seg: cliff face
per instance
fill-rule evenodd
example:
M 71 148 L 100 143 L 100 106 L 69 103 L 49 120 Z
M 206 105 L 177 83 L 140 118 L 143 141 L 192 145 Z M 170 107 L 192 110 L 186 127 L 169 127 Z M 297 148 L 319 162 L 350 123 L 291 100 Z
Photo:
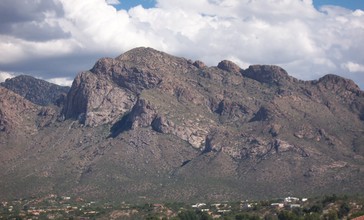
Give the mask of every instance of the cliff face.
M 268 65 L 254 65 L 245 70 L 231 61 L 223 60 L 215 67 L 208 67 L 201 61 L 191 61 L 148 48 L 136 48 L 117 57 L 100 59 L 91 70 L 80 73 L 75 79 L 63 107 L 45 109 L 30 103 L 36 115 L 28 118 L 36 124 L 34 134 L 23 148 L 28 149 L 29 154 L 17 153 L 16 157 L 32 165 L 28 167 L 19 166 L 17 160 L 7 163 L 6 167 L 16 167 L 1 174 L 4 186 L 9 192 L 13 191 L 9 181 L 14 181 L 19 187 L 29 179 L 36 180 L 35 188 L 20 192 L 27 194 L 40 189 L 44 193 L 55 190 L 96 198 L 101 197 L 117 198 L 121 196 L 134 199 L 141 195 L 153 200 L 205 199 L 218 200 L 291 195 L 314 195 L 318 193 L 361 192 L 363 188 L 360 183 L 364 180 L 364 151 L 362 133 L 364 129 L 364 93 L 350 80 L 333 75 L 327 75 L 316 81 L 301 81 L 290 76 L 281 67 Z M 10 173 L 31 173 L 28 177 L 20 180 L 12 177 Z

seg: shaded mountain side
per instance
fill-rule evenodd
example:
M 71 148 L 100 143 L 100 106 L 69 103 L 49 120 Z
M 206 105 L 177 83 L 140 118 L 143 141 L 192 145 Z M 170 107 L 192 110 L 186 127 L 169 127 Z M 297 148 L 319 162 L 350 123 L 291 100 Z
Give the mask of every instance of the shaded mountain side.
M 23 153 L 27 154 L 27 150 L 24 146 L 29 146 L 32 148 L 36 148 L 38 144 L 32 140 L 39 135 L 39 132 L 55 122 L 59 113 L 59 109 L 47 107 L 38 106 L 15 93 L 3 87 L 0 87 L 0 152 L 1 150 L 0 158 L 0 162 L 2 165 L 2 172 L 9 172 L 14 171 L 14 167 L 24 162 L 24 158 L 21 156 Z M 4 168 L 10 165 L 7 170 Z M 11 173 L 11 175 L 15 174 L 16 173 Z
M 1 158 L 0 183 L 3 187 L 0 191 L 2 197 L 19 197 L 51 193 L 80 196 L 95 199 L 109 199 L 125 201 L 209 201 L 275 197 L 294 195 L 311 196 L 327 193 L 362 193 L 364 177 L 364 93 L 350 80 L 334 75 L 328 75 L 314 81 L 302 81 L 292 77 L 281 67 L 269 65 L 254 65 L 244 70 L 231 61 L 223 60 L 215 67 L 208 67 L 201 61 L 193 61 L 171 55 L 149 48 L 136 48 L 115 58 L 102 58 L 88 71 L 80 73 L 75 79 L 63 107 L 54 106 L 48 110 L 32 104 L 24 109 L 34 109 L 32 114 L 18 114 L 21 119 L 27 119 L 34 128 L 34 132 L 25 132 L 22 126 L 12 127 L 0 133 L 0 149 L 5 156 Z M 47 121 L 45 126 L 36 125 L 40 120 Z M 22 139 L 17 138 L 17 134 L 24 134 Z M 0 96 L 3 101 L 9 99 Z
M 56 121 L 58 116 L 60 112 L 60 109 L 56 107 L 39 106 L 27 100 L 23 97 L 3 87 L 0 87 L 0 131 L 9 134 L 15 134 L 19 133 L 28 134 L 37 134 L 39 130 L 51 124 Z
M 4 82 L 0 83 L 0 85 L 24 97 L 28 100 L 38 105 L 45 106 L 52 104 L 61 105 L 64 101 L 64 99 L 70 88 L 66 86 L 61 86 L 45 81 L 46 80 L 37 79 L 31 76 L 24 75 L 20 75 L 10 79 L 8 79 Z
M 5 88 L 1 87 L 0 88 L 0 130 L 4 132 L 12 132 L 12 130 L 15 130 L 20 127 L 23 128 L 20 130 L 36 130 L 36 129 L 32 120 L 27 120 L 28 115 L 32 118 L 36 113 L 39 107 L 26 100 L 22 97 Z

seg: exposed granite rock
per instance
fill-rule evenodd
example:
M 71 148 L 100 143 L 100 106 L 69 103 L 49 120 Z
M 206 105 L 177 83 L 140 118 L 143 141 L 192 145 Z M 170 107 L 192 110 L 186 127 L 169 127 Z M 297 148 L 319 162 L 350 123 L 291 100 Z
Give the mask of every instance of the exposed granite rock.
M 227 141 L 229 139 L 229 135 L 230 136 L 228 131 L 218 130 L 220 129 L 215 129 L 211 131 L 206 138 L 204 152 L 219 152 L 223 149 L 222 148 L 226 147 Z
M 343 94 L 346 91 L 353 93 L 357 95 L 364 96 L 364 94 L 360 89 L 352 80 L 348 79 L 332 74 L 329 74 L 322 77 L 317 81 L 313 81 L 313 83 L 323 87 L 334 92 Z
M 264 159 L 272 150 L 272 146 L 262 139 L 260 138 L 254 137 L 250 139 L 250 145 L 247 145 L 248 147 L 242 149 L 241 154 L 242 154 L 242 158 L 249 159 L 258 160 Z
M 242 104 L 240 103 L 227 100 L 222 100 L 217 106 L 217 108 L 213 111 L 220 115 L 227 115 L 231 118 L 235 117 L 240 118 L 245 116 L 249 114 L 250 113 L 250 109 Z
M 261 106 L 263 107 L 260 107 L 258 111 L 254 114 L 254 116 L 250 121 L 250 122 L 261 121 L 266 121 L 272 119 L 273 115 L 272 111 L 266 107 L 265 106 Z
M 132 51 L 123 54 L 115 59 L 109 58 L 103 58 L 98 61 L 90 71 L 84 72 L 77 76 L 72 86 L 67 98 L 67 103 L 63 111 L 65 118 L 79 118 L 82 123 L 89 126 L 96 126 L 107 123 L 115 123 L 121 115 L 131 111 L 140 93 L 145 89 L 152 89 L 158 86 L 164 80 L 170 79 L 174 75 L 164 75 L 167 73 L 181 73 L 186 72 L 191 65 L 186 59 L 176 57 L 148 48 L 137 48 Z M 191 99 L 193 98 L 188 96 L 188 91 L 182 92 L 181 91 L 176 95 L 186 97 Z
M 269 130 L 269 133 L 274 137 L 278 136 L 282 127 L 280 124 L 272 124 Z
M 67 102 L 63 110 L 63 113 L 66 118 L 78 118 L 80 122 L 88 126 L 95 126 L 108 123 L 115 123 L 119 118 L 122 115 L 129 111 L 135 103 L 136 98 L 134 94 L 116 85 L 111 81 L 99 77 L 91 72 L 83 72 L 76 77 L 69 93 L 67 97 Z
M 316 138 L 316 140 L 319 140 L 321 138 L 317 137 L 316 131 L 311 125 L 307 124 L 303 124 L 299 129 L 298 131 L 294 133 L 294 136 L 300 139 L 307 138 L 307 139 L 311 139 Z
M 154 87 L 160 83 L 161 79 L 155 72 L 145 66 L 141 65 L 129 66 L 127 62 L 122 62 L 120 57 L 119 60 L 110 58 L 103 58 L 98 60 L 94 66 L 90 71 L 99 77 L 105 80 L 111 81 L 120 87 L 125 88 L 135 93 L 139 92 L 144 89 L 149 89 Z
M 342 143 L 339 138 L 333 136 L 327 133 L 325 130 L 321 128 L 321 129 L 318 130 L 318 135 L 320 136 L 316 139 L 320 141 L 321 140 L 323 141 L 330 146 L 338 146 L 342 145 Z
M 158 132 L 168 134 L 168 133 L 172 133 L 175 127 L 175 124 L 171 121 L 166 119 L 166 117 L 162 116 L 157 116 L 154 121 L 153 119 L 152 125 L 151 123 L 153 129 Z
M 201 61 L 198 60 L 194 62 L 193 65 L 198 68 L 201 69 L 208 67 L 205 65 L 206 64 Z
M 241 69 L 238 65 L 231 61 L 227 60 L 224 60 L 220 62 L 217 67 L 221 69 L 229 72 L 238 73 L 242 70 Z
M 287 72 L 285 70 L 278 66 L 270 65 L 252 65 L 247 69 L 242 72 L 243 76 L 253 79 L 262 83 L 268 84 L 271 85 L 282 85 L 286 82 L 289 81 L 293 81 L 293 78 L 289 76 Z
M 132 109 L 131 113 L 128 115 L 128 119 L 131 123 L 131 128 L 136 129 L 134 128 L 141 127 L 146 127 L 151 126 L 151 125 L 153 121 L 156 117 L 157 116 L 157 112 L 154 106 L 148 101 L 143 99 L 139 99 L 136 103 Z
M 206 137 L 209 131 L 209 128 L 204 126 L 199 126 L 195 123 L 190 120 L 186 121 L 181 125 L 177 125 L 172 121 L 163 116 L 158 115 L 152 123 L 152 126 L 154 130 L 165 134 L 172 134 L 187 142 L 192 146 L 195 148 L 199 149 L 203 149 L 203 148 L 205 144 Z
M 287 148 L 288 151 L 290 147 L 294 152 L 298 153 L 301 157 L 310 157 L 310 153 L 306 151 L 305 150 L 304 148 L 299 146 L 293 145 L 288 144 L 288 142 L 285 142 L 277 139 L 274 143 L 274 146 L 278 148 L 275 149 L 278 149 L 279 151 L 279 149 L 282 145 L 282 143 L 287 146 L 288 146 L 288 150 Z

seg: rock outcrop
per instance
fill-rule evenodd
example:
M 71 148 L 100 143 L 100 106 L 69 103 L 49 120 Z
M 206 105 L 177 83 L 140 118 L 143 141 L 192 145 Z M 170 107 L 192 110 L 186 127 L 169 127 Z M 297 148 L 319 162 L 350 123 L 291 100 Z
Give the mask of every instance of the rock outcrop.
M 65 118 L 76 118 L 82 123 L 88 126 L 95 126 L 108 123 L 115 123 L 119 117 L 129 111 L 136 101 L 136 96 L 128 90 L 120 87 L 116 84 L 109 80 L 107 75 L 99 76 L 91 72 L 83 72 L 76 77 L 67 96 L 67 101 L 63 111 Z
M 278 66 L 270 65 L 255 65 L 251 66 L 248 66 L 250 67 L 242 72 L 243 76 L 253 79 L 262 83 L 268 84 L 271 85 L 282 85 L 289 81 L 293 80 L 293 78 L 289 76 L 287 72 L 285 70 Z
M 220 62 L 217 67 L 221 69 L 229 72 L 238 73 L 241 71 L 241 68 L 236 64 L 231 61 L 227 60 L 224 60 Z
M 362 96 L 364 95 L 363 93 L 357 85 L 351 80 L 332 74 L 329 74 L 322 77 L 317 81 L 313 83 L 326 88 L 325 89 L 331 90 L 337 92 L 341 92 L 346 91 L 354 93 Z

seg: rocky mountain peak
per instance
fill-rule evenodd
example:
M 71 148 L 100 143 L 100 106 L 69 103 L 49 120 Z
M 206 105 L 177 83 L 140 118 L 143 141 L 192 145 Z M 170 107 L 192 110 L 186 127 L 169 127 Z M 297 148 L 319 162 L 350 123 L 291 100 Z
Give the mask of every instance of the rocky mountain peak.
M 162 70 L 167 70 L 171 71 L 174 69 L 178 71 L 187 67 L 191 63 L 187 59 L 174 56 L 168 54 L 151 48 L 143 47 L 140 47 L 127 51 L 114 59 L 122 63 L 125 68 L 129 68 L 132 67 L 137 68 L 142 70 L 147 69 L 151 71 Z
M 102 75 L 106 73 L 110 73 L 112 70 L 112 69 L 116 63 L 116 62 L 113 58 L 109 58 L 105 57 L 98 60 L 90 71 L 95 74 Z
M 355 84 L 352 80 L 341 77 L 337 75 L 331 74 L 327 74 L 319 79 L 318 81 L 315 81 L 315 84 L 322 86 L 327 89 L 329 90 L 336 91 L 344 90 L 352 92 L 357 94 L 363 96 L 364 94 L 360 89 L 358 85 Z
M 115 122 L 120 116 L 129 111 L 136 101 L 140 93 L 144 90 L 159 87 L 164 87 L 166 91 L 170 89 L 174 90 L 179 88 L 170 88 L 170 82 L 174 84 L 177 82 L 178 75 L 182 75 L 192 68 L 197 68 L 190 62 L 183 58 L 176 57 L 150 48 L 139 47 L 131 50 L 115 58 L 103 58 L 97 61 L 93 68 L 89 71 L 83 72 L 77 76 L 68 95 L 67 104 L 63 111 L 66 118 L 77 118 L 87 125 L 99 125 L 104 123 Z M 119 97 L 123 97 L 121 102 Z
M 242 70 L 241 69 L 238 65 L 231 61 L 227 60 L 224 60 L 220 62 L 219 63 L 217 67 L 221 69 L 229 72 L 238 73 Z
M 116 56 L 116 60 L 134 62 L 135 64 L 142 63 L 147 63 L 149 59 L 150 60 L 161 60 L 167 57 L 174 57 L 168 54 L 154 49 L 149 47 L 137 47 L 126 52 L 117 57 Z
M 284 82 L 291 81 L 292 79 L 284 69 L 278 66 L 272 65 L 251 65 L 250 67 L 242 72 L 243 76 L 253 79 L 262 83 L 268 84 L 271 85 L 280 85 L 284 83 Z

